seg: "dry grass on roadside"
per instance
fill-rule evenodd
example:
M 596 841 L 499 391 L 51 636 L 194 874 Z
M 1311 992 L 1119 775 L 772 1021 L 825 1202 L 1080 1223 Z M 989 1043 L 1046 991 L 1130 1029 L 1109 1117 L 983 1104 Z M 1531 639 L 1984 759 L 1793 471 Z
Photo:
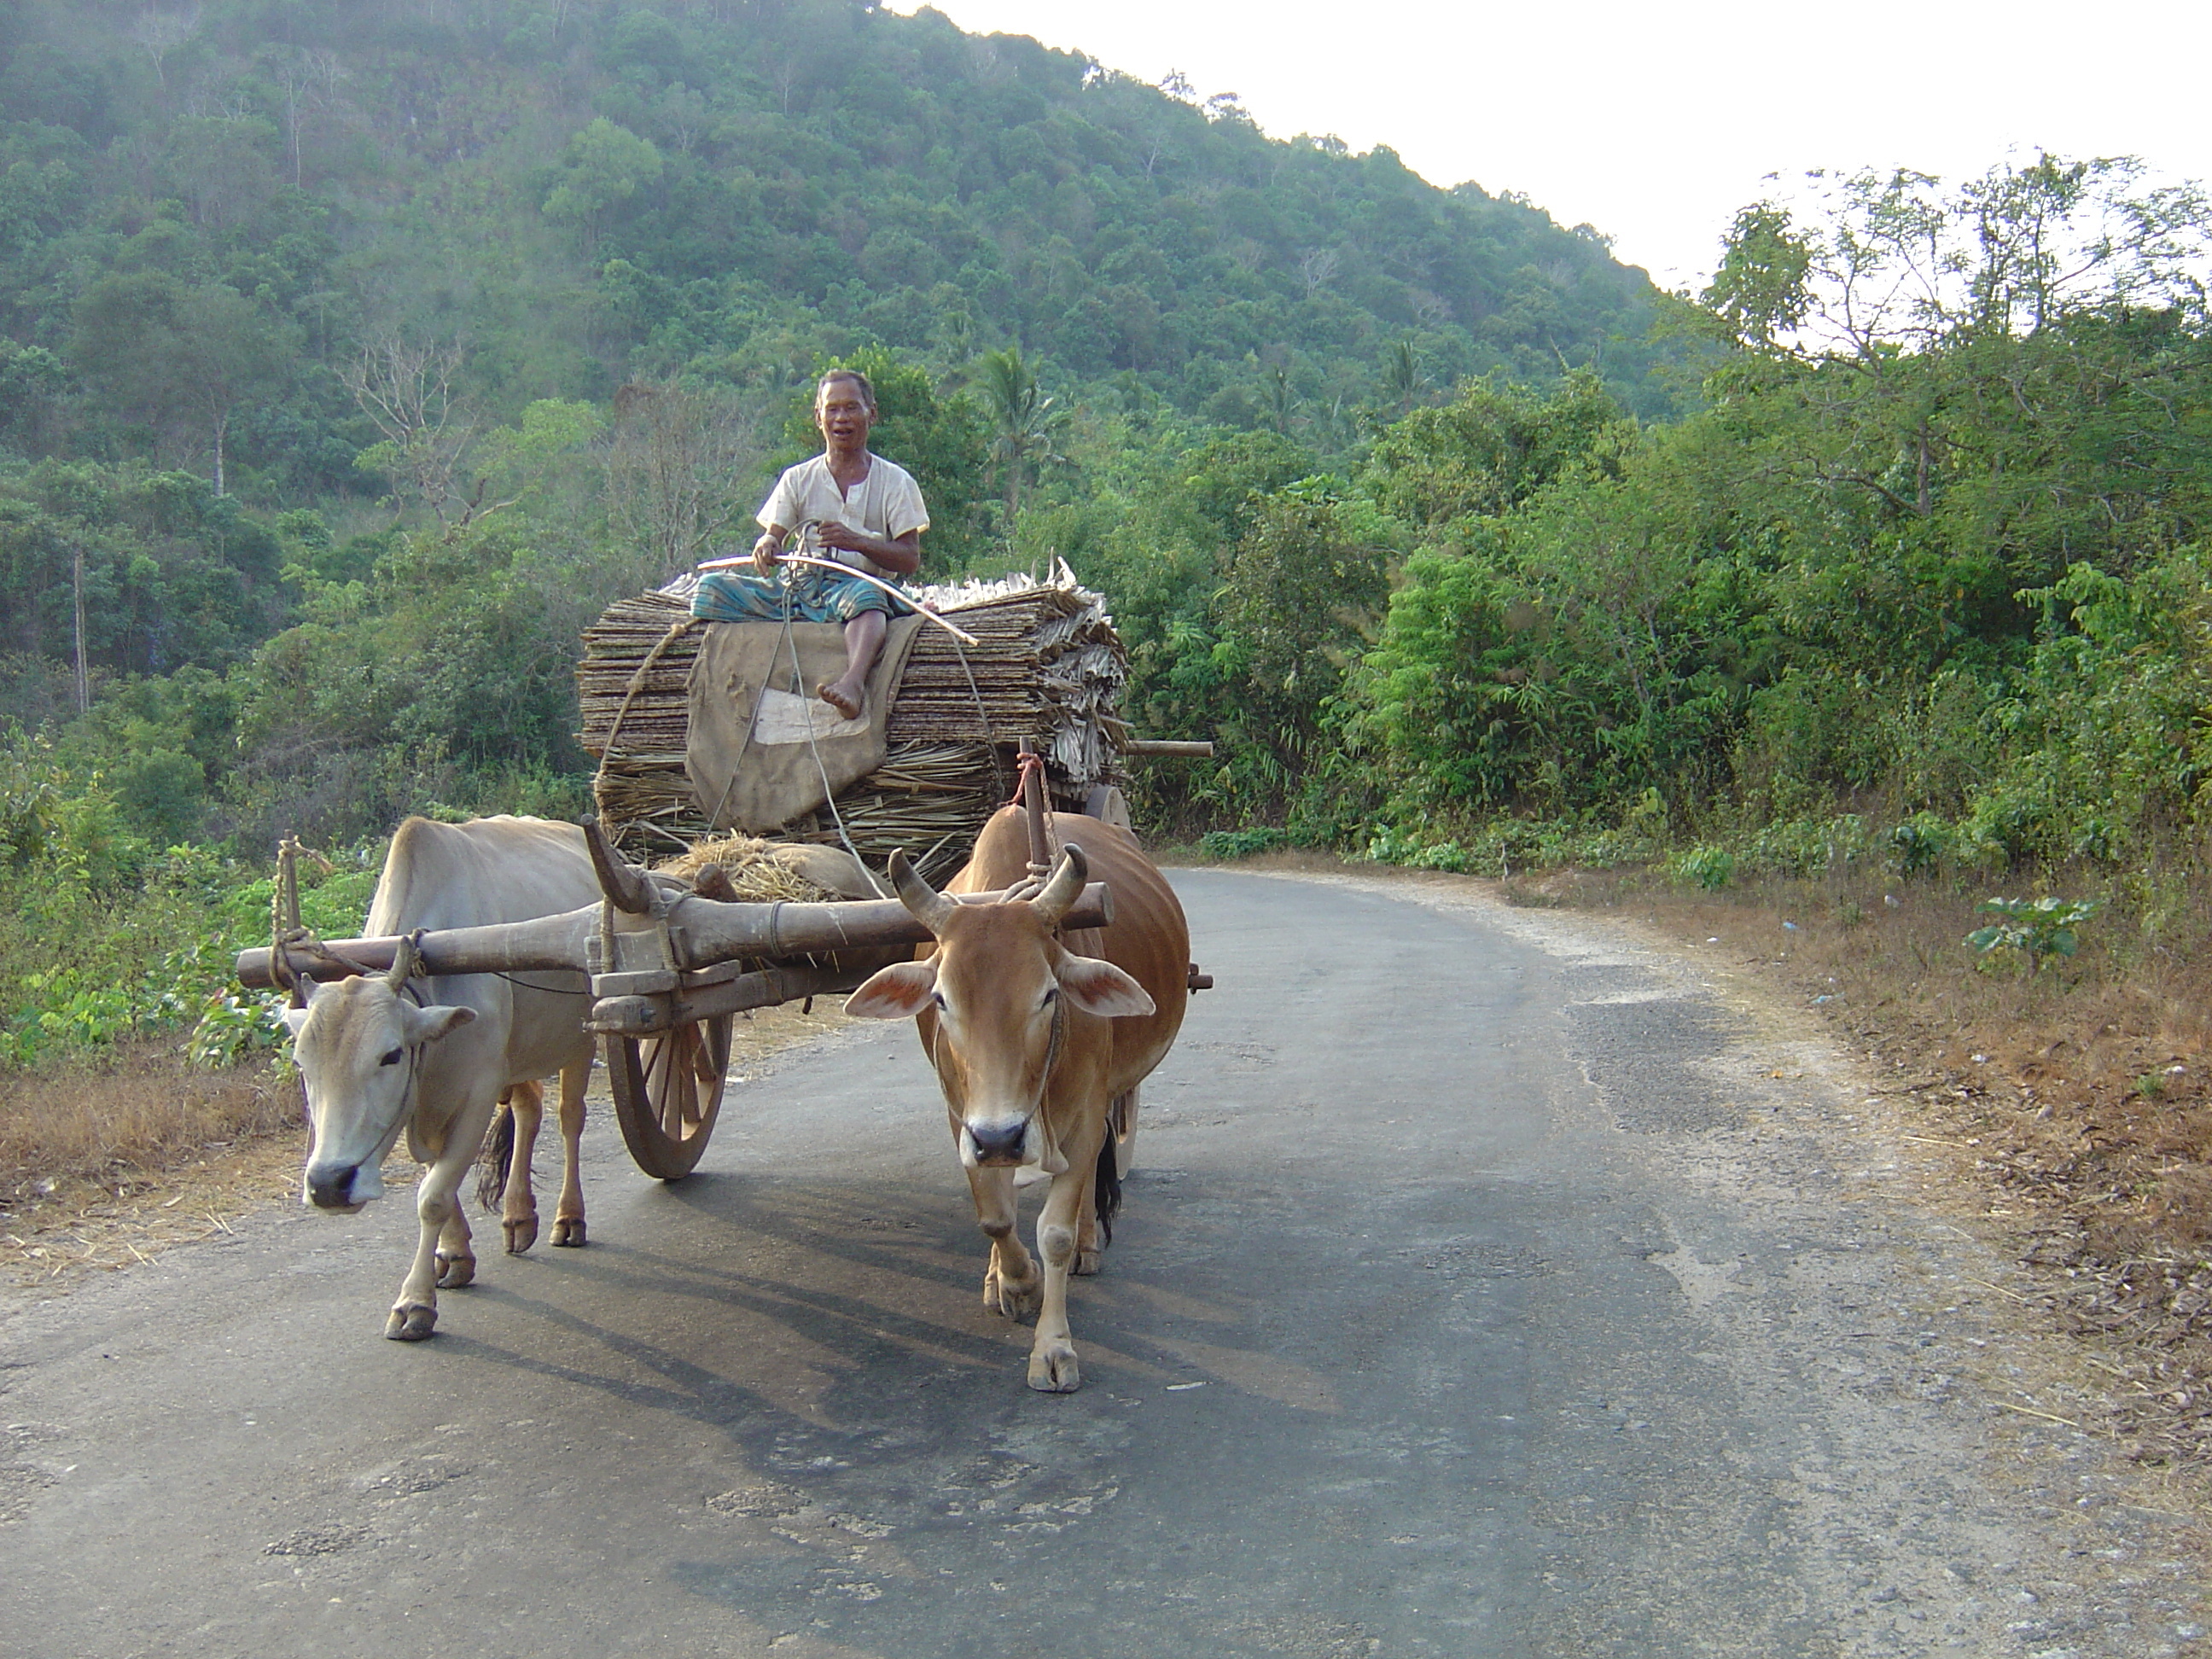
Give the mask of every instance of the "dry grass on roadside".
M 171 1048 L 149 1048 L 118 1055 L 107 1065 L 0 1075 L 0 1204 L 11 1205 L 75 1181 L 109 1186 L 185 1163 L 208 1147 L 219 1148 L 299 1123 L 297 1088 L 279 1085 L 265 1061 L 216 1073 L 189 1068 Z
M 2212 1242 L 2212 1188 L 2204 1164 L 2212 1152 L 2212 973 L 2197 941 L 2166 938 L 2161 948 L 2139 949 L 2135 919 L 2114 909 L 2086 923 L 2081 952 L 2031 975 L 2017 958 L 1978 967 L 1963 937 L 1986 920 L 1974 897 L 1929 886 L 1767 882 L 1724 899 L 1622 884 L 1607 897 L 1703 948 L 1764 968 L 1795 985 L 1828 1022 L 1885 1056 L 1884 1067 L 1931 1085 L 1955 1124 L 1980 1130 L 2008 1158 L 1994 1173 L 2039 1203 L 2057 1207 L 2087 1230 L 2100 1253 L 2124 1255 L 2150 1249 L 2195 1250 Z
M 0 1075 L 0 1257 L 31 1278 L 42 1278 L 71 1264 L 121 1266 L 157 1243 L 204 1235 L 240 1208 L 240 1187 L 270 1187 L 272 1179 L 258 1168 L 262 1144 L 281 1142 L 283 1164 L 297 1163 L 297 1091 L 278 1083 L 265 1062 L 213 1073 L 188 1068 L 172 1049 L 148 1048 L 115 1056 L 109 1065 Z

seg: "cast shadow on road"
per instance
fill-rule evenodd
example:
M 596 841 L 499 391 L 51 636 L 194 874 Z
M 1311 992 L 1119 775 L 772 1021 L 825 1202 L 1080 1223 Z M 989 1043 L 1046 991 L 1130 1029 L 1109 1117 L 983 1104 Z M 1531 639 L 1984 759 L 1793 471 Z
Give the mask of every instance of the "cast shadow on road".
M 1241 1656 L 1263 1649 L 1205 1600 L 1167 1610 L 1103 1594 L 1096 1573 L 1226 1585 L 1286 1607 L 1315 1593 L 1316 1564 L 1281 1550 L 1261 1565 L 1231 1558 L 1241 1502 L 1218 1470 L 1315 1469 L 1371 1436 L 1347 1420 L 1329 1379 L 1270 1348 L 1261 1301 L 1237 1302 L 1211 1287 L 1252 1283 L 1255 1247 L 1237 1221 L 1252 1195 L 1235 1182 L 1191 1177 L 1139 1182 L 1101 1279 L 1078 1282 L 1073 1310 L 1086 1386 L 1074 1397 L 1035 1395 L 1023 1382 L 1030 1328 L 985 1312 L 979 1297 L 984 1249 L 961 1189 L 741 1176 L 702 1176 L 617 1206 L 651 1249 L 598 1233 L 588 1251 L 527 1260 L 469 1290 L 433 1349 L 477 1392 L 492 1391 L 543 1420 L 605 1423 L 611 1431 L 589 1455 L 625 1461 L 705 1521 L 660 1567 L 692 1595 L 878 1655 L 968 1659 L 984 1630 L 996 1644 L 1049 1643 L 1073 1604 L 1110 1623 L 1144 1620 L 1190 1638 L 1183 1650 Z M 1274 1270 L 1310 1270 L 1302 1243 Z M 1000 1595 L 1016 1570 L 1037 1595 Z M 658 1443 L 660 1462 L 628 1449 Z
M 477 1334 L 487 1321 L 455 1318 L 438 1340 L 447 1354 L 523 1371 L 750 1436 L 769 1418 L 834 1434 L 878 1414 L 884 1391 L 946 1387 L 981 1402 L 1020 1400 L 1031 1328 L 986 1311 L 980 1300 L 984 1241 L 965 1218 L 966 1194 L 923 1194 L 887 1183 L 777 1182 L 708 1174 L 648 1195 L 633 1214 L 667 1206 L 674 1213 L 651 1231 L 666 1247 L 643 1249 L 598 1232 L 588 1252 L 533 1263 L 559 1269 L 535 1294 L 508 1276 L 478 1282 L 468 1300 L 502 1310 L 510 1346 Z M 1206 1182 L 1146 1194 L 1155 1212 L 1126 1219 L 1101 1279 L 1078 1280 L 1071 1310 L 1088 1377 L 1095 1386 L 1130 1387 L 1195 1379 L 1224 1382 L 1279 1405 L 1334 1410 L 1329 1384 L 1295 1362 L 1234 1342 L 1240 1311 L 1142 1277 L 1142 1244 L 1177 1234 L 1177 1258 L 1218 1224 L 1178 1211 L 1208 1208 Z M 567 1340 L 523 1340 L 524 1320 Z M 579 1340 L 603 1352 L 605 1366 L 578 1362 Z

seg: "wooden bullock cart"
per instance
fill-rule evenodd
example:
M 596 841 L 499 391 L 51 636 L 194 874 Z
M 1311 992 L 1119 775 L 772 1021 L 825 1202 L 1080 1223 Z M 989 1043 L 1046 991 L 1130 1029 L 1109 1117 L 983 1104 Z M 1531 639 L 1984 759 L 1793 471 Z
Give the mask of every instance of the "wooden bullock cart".
M 414 941 L 422 975 L 574 972 L 588 975 L 592 1001 L 586 1023 L 599 1036 L 622 1133 L 636 1164 L 646 1174 L 669 1182 L 689 1175 L 705 1150 L 722 1102 L 733 1017 L 748 1010 L 854 989 L 879 966 L 930 935 L 897 900 L 754 903 L 717 901 L 626 860 L 591 818 L 583 823 L 605 897 L 598 904 L 528 921 L 422 933 Z M 247 988 L 276 988 L 300 979 L 333 980 L 392 967 L 404 940 L 391 936 L 325 942 L 301 938 L 239 954 L 235 971 Z M 1104 883 L 1091 883 L 1066 919 L 1071 929 L 1109 926 L 1113 907 Z M 1003 893 L 963 896 L 963 903 L 997 902 Z M 1035 834 L 1042 835 L 1042 817 L 1033 811 Z
M 592 1001 L 586 1024 L 598 1035 L 623 1136 L 644 1173 L 670 1182 L 689 1175 L 702 1155 L 722 1104 L 734 1017 L 744 1011 L 855 989 L 876 969 L 929 935 L 896 899 L 761 902 L 730 902 L 710 896 L 730 889 L 702 869 L 685 880 L 653 872 L 626 857 L 708 834 L 670 780 L 670 710 L 681 708 L 682 625 L 667 596 L 650 595 L 604 617 L 580 671 L 588 746 L 600 757 L 599 815 L 583 823 L 604 896 L 599 904 L 529 921 L 422 933 L 414 940 L 422 974 L 568 972 L 588 975 Z M 975 829 L 1006 795 L 1000 780 L 1018 777 L 1030 817 L 1033 873 L 1045 873 L 1047 815 L 1055 809 L 1127 825 L 1118 782 L 1122 756 L 1210 754 L 1210 744 L 1136 742 L 1115 716 L 1120 647 L 1099 601 L 1064 580 L 988 592 L 963 616 L 988 641 L 999 623 L 998 644 L 957 659 L 963 694 L 947 705 L 924 696 L 893 748 L 890 779 L 867 779 L 843 804 L 836 834 L 873 862 L 915 829 L 916 805 L 894 798 L 904 788 L 951 824 L 930 861 L 944 871 L 963 861 Z M 395 937 L 324 943 L 295 933 L 237 958 L 240 981 L 254 989 L 390 969 L 403 942 Z M 1070 929 L 1110 923 L 1110 894 L 1093 882 L 1065 921 Z M 1018 678 L 1058 669 L 1060 684 L 1088 676 L 1079 695 L 1055 702 L 1024 694 Z M 1135 1124 L 1133 1101 L 1116 1115 L 1117 1156 L 1125 1167 Z M 959 776 L 957 787 L 923 777 L 931 752 Z M 1060 647 L 1056 657 L 1037 648 L 1040 632 Z M 797 836 L 829 840 L 828 826 Z M 1194 989 L 1212 982 L 1192 969 Z M 680 731 L 672 750 L 680 769 Z

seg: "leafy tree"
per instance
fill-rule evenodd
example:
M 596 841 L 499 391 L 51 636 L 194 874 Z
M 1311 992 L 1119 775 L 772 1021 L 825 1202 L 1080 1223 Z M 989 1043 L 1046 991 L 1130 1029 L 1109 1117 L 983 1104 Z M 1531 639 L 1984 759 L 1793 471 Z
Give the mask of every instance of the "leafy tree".
M 56 440 L 61 416 L 60 402 L 69 387 L 70 377 L 64 363 L 43 346 L 23 346 L 0 337 L 0 439 L 32 453 L 50 447 Z
M 1409 412 L 1431 390 L 1431 381 L 1422 365 L 1419 354 L 1411 340 L 1401 340 L 1395 343 L 1385 357 L 1380 386 L 1384 404 L 1401 416 Z
M 1384 546 L 1361 533 L 1374 528 L 1335 480 L 1316 477 L 1299 481 L 1256 500 L 1250 526 L 1235 549 L 1216 604 L 1225 660 L 1236 672 L 1225 724 L 1243 746 L 1266 758 L 1263 773 L 1277 801 L 1297 794 L 1305 779 L 1324 764 L 1324 712 L 1379 621 L 1388 596 Z
M 1490 377 L 1467 383 L 1449 405 L 1413 412 L 1379 434 L 1372 453 L 1372 478 L 1377 498 L 1389 511 L 1417 525 L 1443 526 L 1468 516 L 1492 516 L 1528 500 L 1540 489 L 1593 457 L 1626 416 L 1595 374 L 1585 370 L 1570 374 L 1556 392 L 1547 393 Z
M 190 288 L 162 272 L 103 276 L 76 304 L 72 352 L 80 370 L 119 411 L 170 434 L 195 429 L 206 444 L 216 494 L 225 493 L 225 443 L 233 417 L 242 404 L 280 386 L 298 343 L 296 327 L 270 319 L 236 290 L 216 282 Z
M 543 210 L 547 217 L 580 227 L 588 240 L 595 240 L 603 214 L 610 208 L 629 201 L 642 187 L 658 182 L 663 172 L 663 157 L 652 142 L 601 116 L 574 135 L 564 153 L 557 182 L 544 201 Z

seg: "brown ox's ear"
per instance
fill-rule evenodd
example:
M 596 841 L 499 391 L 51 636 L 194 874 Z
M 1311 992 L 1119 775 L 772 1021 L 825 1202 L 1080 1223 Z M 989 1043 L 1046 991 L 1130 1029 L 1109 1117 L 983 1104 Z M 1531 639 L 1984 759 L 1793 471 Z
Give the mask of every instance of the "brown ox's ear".
M 936 988 L 936 968 L 933 961 L 897 963 L 878 971 L 848 998 L 844 1011 L 849 1017 L 888 1019 L 912 1018 L 930 1004 Z
M 1055 970 L 1056 980 L 1072 1005 L 1083 1012 L 1108 1018 L 1150 1015 L 1157 1011 L 1153 1000 L 1135 980 L 1121 969 L 1103 960 L 1064 954 Z
M 435 1041 L 477 1018 L 477 1012 L 470 1007 L 434 1006 L 418 1009 L 403 1003 L 401 1011 L 404 1041 L 411 1047 Z

